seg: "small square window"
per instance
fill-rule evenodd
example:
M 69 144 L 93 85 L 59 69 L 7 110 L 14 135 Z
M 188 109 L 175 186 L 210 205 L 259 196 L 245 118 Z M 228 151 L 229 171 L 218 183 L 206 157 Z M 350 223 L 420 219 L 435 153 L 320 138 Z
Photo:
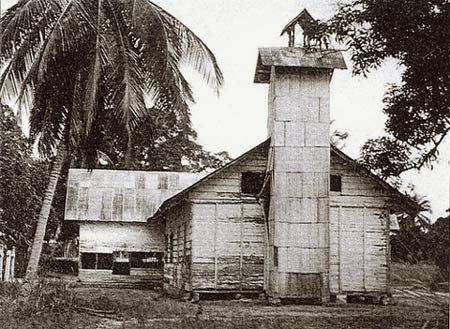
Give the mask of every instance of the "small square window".
M 251 194 L 255 195 L 259 194 L 263 186 L 265 175 L 264 173 L 244 172 L 241 175 L 241 192 L 245 194 Z
M 342 190 L 342 185 L 341 176 L 337 175 L 330 175 L 330 190 L 334 192 L 341 192 Z
M 112 265 L 113 259 L 112 254 L 102 253 L 98 253 L 97 256 L 97 269 L 106 270 L 110 270 L 112 269 Z
M 81 253 L 81 268 L 84 269 L 96 269 L 96 253 Z

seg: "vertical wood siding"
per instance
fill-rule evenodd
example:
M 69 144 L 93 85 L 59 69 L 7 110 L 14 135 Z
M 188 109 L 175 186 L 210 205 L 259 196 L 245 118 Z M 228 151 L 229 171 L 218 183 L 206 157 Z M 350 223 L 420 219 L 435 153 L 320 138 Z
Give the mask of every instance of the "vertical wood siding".
M 331 158 L 331 174 L 342 176 L 342 192 L 330 192 L 330 292 L 336 294 L 361 293 L 386 293 L 389 289 L 388 274 L 389 254 L 388 250 L 389 218 L 389 207 L 388 203 L 390 195 L 384 190 L 372 179 L 353 170 L 350 164 L 344 162 L 334 154 Z
M 192 290 L 251 290 L 262 291 L 264 282 L 264 218 L 261 205 L 257 201 L 255 196 L 241 193 L 241 173 L 247 172 L 265 173 L 267 164 L 267 147 L 261 147 L 248 154 L 243 160 L 228 168 L 191 191 L 189 195 L 192 205 Z
M 171 292 L 176 292 L 191 291 L 191 235 L 192 228 L 191 225 L 191 206 L 189 202 L 185 201 L 170 209 L 165 215 L 165 228 L 166 260 L 164 268 L 164 285 L 165 289 Z M 169 250 L 170 246 L 166 238 L 172 235 L 173 237 L 172 250 Z M 169 261 L 168 253 L 173 252 L 173 258 Z

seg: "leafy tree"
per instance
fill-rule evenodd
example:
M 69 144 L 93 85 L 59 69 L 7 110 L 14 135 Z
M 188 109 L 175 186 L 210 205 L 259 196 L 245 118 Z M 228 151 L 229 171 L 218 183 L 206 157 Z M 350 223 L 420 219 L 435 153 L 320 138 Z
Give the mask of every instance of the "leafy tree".
M 147 110 L 150 115 L 140 124 L 135 135 L 135 141 L 131 153 L 133 161 L 128 165 L 125 160 L 126 146 L 120 140 L 114 130 L 107 130 L 107 126 L 102 128 L 102 139 L 104 143 L 98 147 L 101 154 L 107 156 L 103 165 L 99 164 L 98 167 L 103 168 L 109 167 L 118 169 L 123 168 L 140 170 L 198 172 L 219 168 L 231 160 L 227 152 L 214 153 L 206 151 L 196 141 L 197 135 L 188 119 L 180 120 L 175 112 L 163 111 L 153 106 Z
M 345 43 L 352 52 L 353 73 L 367 75 L 369 71 L 380 67 L 386 58 L 395 58 L 404 68 L 401 83 L 390 86 L 387 90 L 384 101 L 387 120 L 385 128 L 386 136 L 369 140 L 363 148 L 362 157 L 364 163 L 384 177 L 395 176 L 406 170 L 431 165 L 436 158 L 441 144 L 450 131 L 450 56 L 450 30 L 448 23 L 450 19 L 450 3 L 446 0 L 355 0 L 341 5 L 329 24 L 329 30 L 336 33 L 338 41 Z
M 31 135 L 43 157 L 54 157 L 50 177 L 39 216 L 26 275 L 31 278 L 36 275 L 48 218 L 57 184 L 64 162 L 73 158 L 80 159 L 83 166 L 92 167 L 96 160 L 98 146 L 102 144 L 101 127 L 106 126 L 117 133 L 116 137 L 126 145 L 125 162 L 131 163 L 131 154 L 138 127 L 149 114 L 146 110 L 147 99 L 162 111 L 176 112 L 179 119 L 188 118 L 188 104 L 193 101 L 192 89 L 180 70 L 182 63 L 191 64 L 204 78 L 207 83 L 216 90 L 222 85 L 222 75 L 210 50 L 192 31 L 163 9 L 148 0 L 20 0 L 2 15 L 0 23 L 0 66 L 3 70 L 0 80 L 0 94 L 2 98 L 17 97 L 21 108 L 29 109 Z
M 24 275 L 28 251 L 36 224 L 35 219 L 39 213 L 42 202 L 42 198 L 49 176 L 49 166 L 47 162 L 37 160 L 32 158 L 30 140 L 24 136 L 13 112 L 8 106 L 1 105 L 0 118 L 0 224 L 1 239 L 9 247 L 16 247 L 17 258 L 16 275 Z M 53 208 L 50 215 L 48 234 L 52 234 L 62 213 L 57 208 Z
M 440 282 L 449 281 L 449 270 L 450 240 L 450 216 L 438 218 L 431 226 L 428 234 L 428 238 L 429 244 L 427 250 L 428 254 L 428 258 L 434 262 L 438 266 L 440 270 L 440 277 L 436 278 Z
M 430 220 L 420 212 L 430 211 L 431 207 L 428 199 L 416 193 L 414 185 L 409 184 L 406 194 L 420 206 L 417 210 L 401 214 L 398 217 L 400 230 L 391 238 L 391 254 L 393 261 L 415 263 L 424 261 L 428 261 L 429 257 L 427 252 L 429 239 L 428 235 L 431 225 Z

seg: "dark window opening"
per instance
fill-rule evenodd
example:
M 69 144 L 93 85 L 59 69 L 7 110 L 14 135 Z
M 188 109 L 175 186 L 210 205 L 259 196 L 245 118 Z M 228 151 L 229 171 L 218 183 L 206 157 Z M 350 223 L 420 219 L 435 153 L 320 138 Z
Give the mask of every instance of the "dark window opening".
M 84 269 L 110 270 L 112 267 L 112 254 L 102 253 L 81 253 L 81 268 Z
M 115 275 L 130 275 L 130 264 L 127 262 L 115 262 L 113 263 L 112 274 Z
M 130 267 L 135 268 L 162 268 L 163 264 L 163 253 L 159 252 L 131 252 L 130 255 Z
M 278 265 L 278 247 L 274 247 L 274 257 L 273 264 L 274 262 L 274 267 L 277 267 Z
M 174 243 L 174 237 L 173 233 L 171 233 L 169 239 L 169 263 L 173 263 L 174 257 L 174 249 L 173 251 Z
M 254 195 L 259 194 L 263 186 L 265 175 L 264 173 L 243 172 L 241 175 L 241 192 L 245 194 L 252 194 Z
M 112 274 L 115 275 L 130 275 L 130 264 L 129 253 L 124 251 L 117 251 L 113 253 L 113 259 Z
M 84 269 L 96 269 L 96 253 L 81 253 L 81 268 Z
M 97 269 L 109 270 L 113 268 L 112 267 L 113 259 L 112 254 L 97 254 Z
M 341 192 L 342 190 L 342 183 L 341 176 L 337 175 L 330 175 L 330 190 L 334 192 Z

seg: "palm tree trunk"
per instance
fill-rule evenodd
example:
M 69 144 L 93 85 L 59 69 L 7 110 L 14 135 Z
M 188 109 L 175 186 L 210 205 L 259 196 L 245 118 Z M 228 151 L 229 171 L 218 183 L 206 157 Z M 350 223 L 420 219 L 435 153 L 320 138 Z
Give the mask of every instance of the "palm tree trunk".
M 66 150 L 65 148 L 64 141 L 61 141 L 59 147 L 58 147 L 56 156 L 54 160 L 50 176 L 49 182 L 46 189 L 42 206 L 39 215 L 31 250 L 30 258 L 27 267 L 25 278 L 29 280 L 33 280 L 37 277 L 38 267 L 42 249 L 43 242 L 48 220 L 57 185 L 60 175 L 65 157 Z
M 131 161 L 133 157 L 133 145 L 131 135 L 128 136 L 127 144 L 127 148 L 124 159 L 124 164 L 126 169 L 132 169 L 131 166 Z

